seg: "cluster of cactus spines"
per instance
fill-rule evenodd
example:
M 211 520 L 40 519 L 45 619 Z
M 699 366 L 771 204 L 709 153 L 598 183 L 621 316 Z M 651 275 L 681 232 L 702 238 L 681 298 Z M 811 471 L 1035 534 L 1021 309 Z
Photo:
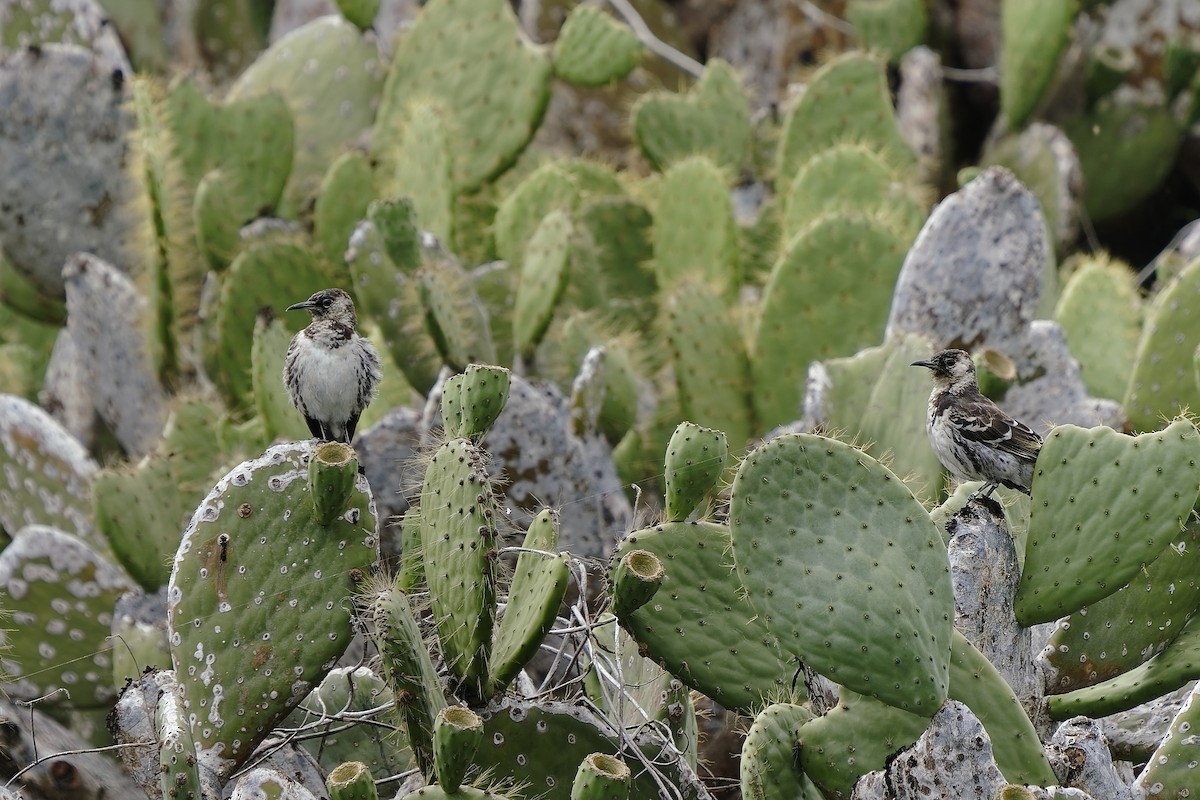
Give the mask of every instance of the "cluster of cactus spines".
M 1014 608 L 1017 620 L 1026 625 L 1052 621 L 1112 594 L 1136 576 L 1143 566 L 1162 556 L 1191 513 L 1200 483 L 1200 436 L 1191 422 L 1180 418 L 1163 430 L 1132 437 L 1104 427 L 1085 429 L 1066 424 L 1053 429 L 1043 445 L 1034 475 L 1033 500 L 1022 577 Z
M 1166 648 L 1183 630 L 1200 606 L 1200 582 L 1195 577 L 1200 567 L 1200 533 L 1190 519 L 1189 524 L 1156 559 L 1142 568 L 1125 587 L 1059 621 L 1042 655 L 1054 670 L 1050 692 L 1064 692 L 1101 682 L 1137 666 Z
M 315 194 L 328 165 L 371 126 L 384 78 L 376 44 L 365 37 L 356 27 L 334 14 L 316 19 L 279 39 L 239 76 L 227 93 L 227 100 L 266 103 L 275 94 L 284 100 L 295 125 L 295 154 L 278 207 L 284 216 L 294 217 Z
M 37 524 L 50 525 L 75 536 L 100 549 L 107 550 L 107 544 L 98 534 L 93 518 L 91 492 L 98 466 L 84 447 L 52 417 L 36 405 L 15 395 L 0 394 L 0 526 L 11 535 L 26 525 Z
M 671 165 L 663 176 L 659 187 L 654 218 L 654 245 L 655 267 L 659 287 L 672 288 L 685 279 L 696 279 L 709 283 L 724 296 L 731 295 L 739 284 L 737 261 L 738 239 L 727 179 L 714 162 L 702 155 L 684 159 Z
M 700 426 L 690 422 L 683 422 L 675 429 L 667 448 L 664 465 L 666 500 L 665 506 L 666 520 L 670 522 L 683 522 L 697 509 L 701 502 L 716 486 L 725 466 L 729 451 L 727 436 L 723 431 Z
M 693 155 L 704 155 L 724 169 L 736 173 L 748 158 L 752 137 L 749 108 L 738 78 L 730 64 L 715 58 L 706 63 L 703 75 L 687 95 L 671 93 L 649 93 L 639 99 L 632 111 L 632 125 L 635 141 L 648 159 L 660 170 L 665 170 L 676 162 Z
M 1200 406 L 1200 391 L 1190 367 L 1190 360 L 1200 342 L 1200 318 L 1193 312 L 1195 299 L 1200 292 L 1200 261 L 1192 261 L 1180 274 L 1160 289 L 1149 305 L 1123 404 L 1128 414 L 1130 426 L 1135 430 L 1156 430 L 1162 418 L 1172 416 L 1187 408 Z
M 151 336 L 154 326 L 147 320 L 148 308 L 129 278 L 113 266 L 89 254 L 76 254 L 67 260 L 63 273 L 68 312 L 67 329 L 80 352 L 90 395 L 99 415 L 111 428 L 123 448 L 132 455 L 143 455 L 150 451 L 159 437 L 167 417 L 167 398 L 158 376 L 158 366 L 149 345 L 159 339 Z
M 353 458 L 310 476 L 308 461 L 318 457 L 311 443 L 276 445 L 254 460 L 242 463 L 220 480 L 197 510 L 178 548 L 168 589 L 168 614 L 172 659 L 183 690 L 183 704 L 196 739 L 198 758 L 224 781 L 248 757 L 255 746 L 321 680 L 348 645 L 353 632 L 348 600 L 378 557 L 377 521 L 369 490 Z M 345 474 L 352 477 L 355 486 L 330 524 L 320 523 L 318 507 L 328 511 L 326 483 L 341 484 Z
M 508 590 L 507 605 L 496 626 L 494 640 L 489 657 L 487 695 L 493 695 L 509 685 L 537 651 L 554 622 L 568 586 L 569 572 L 569 555 L 558 551 L 558 518 L 552 510 L 546 508 L 534 518 L 527 531 Z
M 0 634 L 0 645 L 4 654 L 0 661 L 6 676 L 8 696 L 26 700 L 43 697 L 53 704 L 85 708 L 103 707 L 114 698 L 109 637 L 113 607 L 118 597 L 135 586 L 124 572 L 80 539 L 46 525 L 29 525 L 14 531 L 12 540 L 0 554 L 0 589 L 5 595 L 5 612 L 19 631 L 30 635 L 13 637 L 11 630 Z
M 562 80 L 584 87 L 602 86 L 625 77 L 642 61 L 643 47 L 636 35 L 626 26 L 621 24 L 597 7 L 582 5 L 573 8 L 562 26 L 552 52 L 554 73 Z
M 791 240 L 771 271 L 764 293 L 752 350 L 753 401 L 760 426 L 773 426 L 790 422 L 799 416 L 806 370 L 810 361 L 850 354 L 881 339 L 884 310 L 892 301 L 892 288 L 904 260 L 905 244 L 888 225 L 864 215 L 825 216 Z M 802 322 L 806 336 L 796 336 Z
M 221 465 L 223 453 L 212 432 L 221 414 L 214 404 L 201 400 L 185 400 L 177 403 L 154 450 L 135 467 L 127 465 L 105 468 L 95 477 L 93 488 L 95 515 L 98 526 L 110 544 L 117 559 L 142 586 L 151 591 L 167 583 L 171 567 L 163 555 L 173 552 L 195 508 L 210 487 L 213 475 Z M 142 502 L 147 497 L 157 498 L 155 503 Z
M 511 7 L 502 0 L 435 0 L 424 7 L 422 12 L 398 45 L 384 85 L 376 123 L 376 137 L 399 135 L 407 125 L 410 97 L 437 97 L 447 117 L 447 149 L 454 154 L 451 179 L 456 192 L 469 192 L 508 167 L 531 139 L 549 102 L 551 66 L 548 52 L 526 41 Z M 506 86 L 506 101 L 502 108 L 477 101 L 497 84 Z M 389 151 L 378 151 L 381 170 L 391 170 Z M 464 15 L 473 20 L 470 26 L 461 25 Z
M 782 650 L 831 680 L 905 710 L 928 717 L 946 700 L 953 610 L 949 566 L 942 541 L 927 513 L 900 480 L 864 452 L 840 442 L 805 433 L 776 438 L 751 453 L 739 468 L 732 487 L 729 517 L 736 571 L 751 604 L 778 638 Z
M 1004 4 L 1001 15 L 1003 49 L 1000 58 L 1000 91 L 1001 111 L 1010 129 L 1019 129 L 1034 111 L 1050 83 L 1057 68 L 1059 54 L 1068 43 L 1075 9 L 1070 0 L 1053 0 L 1049 2 L 1034 0 L 1010 0 Z
M 737 447 L 750 439 L 755 430 L 750 398 L 751 391 L 750 362 L 745 343 L 726 300 L 698 281 L 683 281 L 664 297 L 662 322 L 672 357 L 680 410 L 685 418 L 724 431 Z
M 821 796 L 818 789 L 802 771 L 796 759 L 795 744 L 799 739 L 801 727 L 813 718 L 812 712 L 804 706 L 791 703 L 774 703 L 757 714 L 742 746 L 740 765 L 740 784 L 743 798 L 747 800 L 783 800 L 790 797 L 799 800 L 820 800 Z
M 0 220 L 6 260 L 45 296 L 63 298 L 62 266 L 70 255 L 83 250 L 133 273 L 155 240 L 150 205 L 142 180 L 142 160 L 135 134 L 137 121 L 123 88 L 129 65 L 114 63 L 76 45 L 48 44 L 41 48 L 16 50 L 5 58 L 0 73 L 0 93 L 8 110 L 0 142 L 0 158 L 8 166 L 0 178 L 0 191 L 9 199 Z
M 547 214 L 528 239 L 523 255 L 513 314 L 513 346 L 515 351 L 526 358 L 531 357 L 549 326 L 567 281 L 571 251 L 572 222 L 568 214 L 560 209 Z
M 1059 297 L 1054 317 L 1064 330 L 1072 355 L 1079 361 L 1083 379 L 1088 390 L 1094 396 L 1115 399 L 1124 399 L 1136 358 L 1142 321 L 1142 304 L 1132 273 L 1126 265 L 1102 256 L 1079 258 Z
M 781 653 L 776 639 L 745 598 L 730 563 L 730 535 L 728 527 L 710 522 L 670 523 L 629 533 L 620 544 L 613 559 L 620 560 L 636 549 L 654 554 L 665 569 L 662 585 L 652 601 L 619 620 L 646 653 L 687 684 L 729 708 L 746 710 L 761 706 L 766 698 L 783 692 L 797 669 Z

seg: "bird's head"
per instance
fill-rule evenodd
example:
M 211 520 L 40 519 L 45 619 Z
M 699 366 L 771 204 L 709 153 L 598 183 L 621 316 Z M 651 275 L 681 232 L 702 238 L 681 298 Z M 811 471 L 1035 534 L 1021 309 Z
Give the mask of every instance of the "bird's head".
M 939 387 L 954 387 L 975 384 L 975 366 L 969 354 L 962 350 L 954 349 L 945 349 L 936 354 L 929 361 L 915 361 L 910 365 L 925 367 L 931 370 L 935 385 Z
M 350 296 L 340 288 L 329 288 L 316 292 L 305 301 L 291 305 L 285 310 L 308 310 L 314 320 L 327 320 L 344 323 L 354 328 L 356 324 L 356 316 L 353 302 Z

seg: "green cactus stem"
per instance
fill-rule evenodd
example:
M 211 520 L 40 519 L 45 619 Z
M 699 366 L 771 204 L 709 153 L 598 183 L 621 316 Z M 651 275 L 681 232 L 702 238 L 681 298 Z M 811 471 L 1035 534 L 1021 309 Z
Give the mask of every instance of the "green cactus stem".
M 614 615 L 621 618 L 633 613 L 650 601 L 662 586 L 665 575 L 662 563 L 656 555 L 646 550 L 632 550 L 621 556 L 614 567 L 611 582 L 612 610 Z
M 449 706 L 440 710 L 434 721 L 433 750 L 438 783 L 450 795 L 458 790 L 469 767 L 473 764 L 483 736 L 483 721 L 476 713 L 464 706 Z
M 618 757 L 602 753 L 592 753 L 581 762 L 571 790 L 571 800 L 624 800 L 629 797 L 632 773 L 627 764 Z
M 320 524 L 327 526 L 344 513 L 356 489 L 358 470 L 358 460 L 352 447 L 339 442 L 323 442 L 313 453 L 309 462 L 308 479 L 317 519 Z

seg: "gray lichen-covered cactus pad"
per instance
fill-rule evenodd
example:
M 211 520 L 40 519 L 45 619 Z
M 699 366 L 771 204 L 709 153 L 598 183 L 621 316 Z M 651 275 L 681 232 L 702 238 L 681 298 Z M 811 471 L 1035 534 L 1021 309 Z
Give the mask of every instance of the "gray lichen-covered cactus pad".
M 200 759 L 226 780 L 274 725 L 316 686 L 349 644 L 352 635 L 350 598 L 378 555 L 376 511 L 365 478 L 358 476 L 342 513 L 326 526 L 319 523 L 309 476 L 312 442 L 277 444 L 257 459 L 240 464 L 220 480 L 193 516 L 177 553 L 168 591 L 169 634 L 173 662 L 184 689 L 184 703 Z M 358 464 L 350 459 L 340 469 L 354 472 Z

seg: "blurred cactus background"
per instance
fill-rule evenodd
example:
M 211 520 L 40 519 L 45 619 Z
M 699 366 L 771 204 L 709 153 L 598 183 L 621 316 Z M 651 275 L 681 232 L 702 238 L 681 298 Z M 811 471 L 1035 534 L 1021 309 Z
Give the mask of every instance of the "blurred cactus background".
M 0 0 L 0 799 L 523 798 L 1138 800 L 1200 796 L 1200 515 L 1200 115 L 1200 0 Z M 952 486 L 925 439 L 929 374 L 908 365 L 948 346 L 972 352 L 986 393 L 1045 437 L 1030 497 L 1007 490 L 968 502 L 975 485 Z M 384 362 L 384 380 L 352 446 L 312 441 L 280 382 L 285 349 L 305 317 L 282 309 L 331 285 L 346 288 Z

